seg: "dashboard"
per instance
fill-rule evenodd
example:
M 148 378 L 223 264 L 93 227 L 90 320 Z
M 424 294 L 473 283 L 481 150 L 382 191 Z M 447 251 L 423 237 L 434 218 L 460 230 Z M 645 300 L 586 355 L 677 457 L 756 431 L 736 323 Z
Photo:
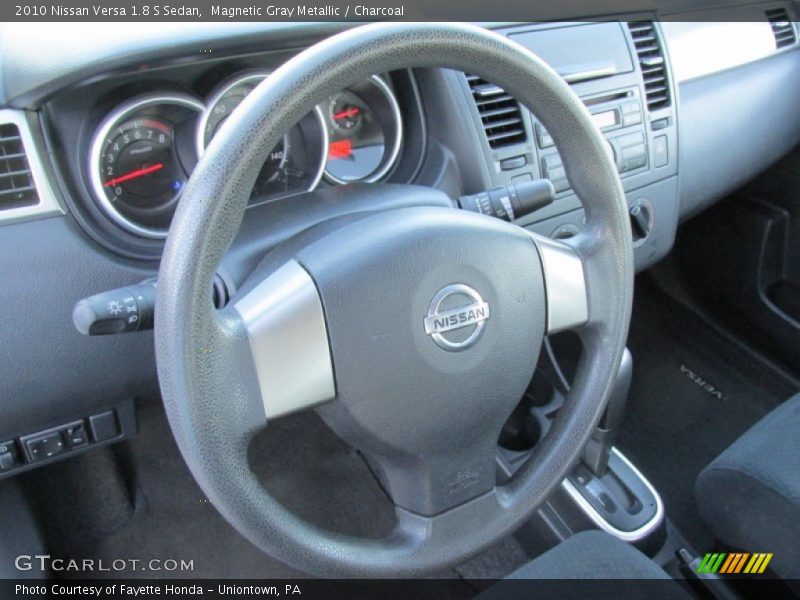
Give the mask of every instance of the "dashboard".
M 65 204 L 88 235 L 112 252 L 138 260 L 158 260 L 182 191 L 198 161 L 250 92 L 297 51 L 288 50 L 228 55 L 198 60 L 157 63 L 131 72 L 115 73 L 66 89 L 41 108 L 48 143 L 53 147 L 57 170 L 63 177 Z M 373 75 L 331 95 L 284 134 L 281 143 L 265 153 L 263 166 L 252 190 L 250 206 L 286 204 L 299 195 L 350 184 L 384 182 L 411 183 L 424 155 L 424 127 L 418 90 L 411 70 Z
M 155 278 L 173 213 L 200 157 L 214 149 L 215 135 L 231 121 L 251 90 L 303 48 L 351 25 L 329 23 L 171 24 L 156 32 L 109 24 L 102 33 L 83 24 L 43 37 L 22 25 L 1 30 L 0 72 L 0 166 L 11 175 L 0 178 L 0 300 L 4 308 L 0 354 L 0 441 L 77 420 L 136 398 L 158 396 L 152 334 L 82 337 L 71 324 L 72 307 L 83 297 Z M 573 87 L 605 138 L 629 201 L 637 272 L 650 267 L 671 250 L 680 222 L 703 210 L 770 166 L 800 142 L 800 77 L 800 33 L 794 1 L 741 5 L 736 23 L 713 23 L 713 6 L 695 23 L 687 9 L 642 12 L 591 21 L 483 24 L 538 53 Z M 360 211 L 383 209 L 365 193 L 356 207 L 344 202 L 344 186 L 410 184 L 434 188 L 454 198 L 520 182 L 550 179 L 556 192 L 553 203 L 516 221 L 518 225 L 553 238 L 568 239 L 582 228 L 585 215 L 561 161 L 557 145 L 531 111 L 493 84 L 468 73 L 436 69 L 410 69 L 375 75 L 337 92 L 300 120 L 264 158 L 240 231 L 219 271 L 219 298 L 230 297 L 267 253 L 307 228 Z

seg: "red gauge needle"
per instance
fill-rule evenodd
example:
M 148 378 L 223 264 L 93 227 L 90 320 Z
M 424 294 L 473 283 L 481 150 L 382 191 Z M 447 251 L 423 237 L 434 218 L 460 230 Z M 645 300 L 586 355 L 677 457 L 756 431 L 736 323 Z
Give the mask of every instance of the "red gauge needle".
M 151 166 L 134 170 L 115 178 L 110 179 L 104 183 L 104 187 L 111 187 L 116 185 L 157 171 L 165 167 L 163 163 L 157 163 Z
M 360 113 L 360 109 L 356 107 L 353 107 L 348 109 L 334 114 L 333 117 L 335 120 L 339 120 L 350 117 L 354 116 Z

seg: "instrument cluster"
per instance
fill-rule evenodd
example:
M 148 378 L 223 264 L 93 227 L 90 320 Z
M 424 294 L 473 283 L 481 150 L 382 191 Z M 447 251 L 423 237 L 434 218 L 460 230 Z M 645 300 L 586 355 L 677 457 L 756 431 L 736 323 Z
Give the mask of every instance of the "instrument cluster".
M 149 93 L 135 97 L 114 108 L 101 122 L 92 137 L 88 170 L 92 193 L 97 204 L 110 219 L 125 230 L 140 236 L 157 239 L 165 237 L 182 191 L 194 167 L 215 135 L 248 94 L 270 74 L 266 71 L 244 71 L 222 81 L 203 99 L 184 93 Z M 330 185 L 379 181 L 389 174 L 399 155 L 403 131 L 400 109 L 394 94 L 384 79 L 375 75 L 341 91 L 309 113 L 289 130 L 266 157 L 251 196 L 251 203 L 262 203 L 313 190 L 323 181 Z

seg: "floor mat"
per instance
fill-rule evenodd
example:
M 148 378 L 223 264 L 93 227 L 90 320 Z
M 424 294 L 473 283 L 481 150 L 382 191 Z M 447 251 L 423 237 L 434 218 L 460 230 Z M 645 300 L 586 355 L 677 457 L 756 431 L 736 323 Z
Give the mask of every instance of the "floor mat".
M 656 487 L 664 500 L 667 515 L 691 544 L 701 553 L 713 543 L 713 535 L 706 529 L 697 512 L 693 492 L 694 481 L 701 470 L 754 423 L 794 392 L 771 372 L 723 339 L 697 317 L 638 280 L 629 344 L 634 360 L 634 376 L 625 419 L 619 438 L 619 445 Z

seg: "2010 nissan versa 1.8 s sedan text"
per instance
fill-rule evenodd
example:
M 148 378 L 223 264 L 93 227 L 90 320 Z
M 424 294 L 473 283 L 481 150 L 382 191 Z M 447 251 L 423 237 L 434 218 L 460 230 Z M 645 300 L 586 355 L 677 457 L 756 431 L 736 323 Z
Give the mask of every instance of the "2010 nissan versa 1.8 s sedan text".
M 796 1 L 707 6 L 701 14 L 649 8 L 610 20 L 489 24 L 194 23 L 132 28 L 125 23 L 4 26 L 0 70 L 0 573 L 4 578 L 215 578 L 295 580 L 306 577 L 440 579 L 442 595 L 498 597 L 542 591 L 540 579 L 605 581 L 576 588 L 583 596 L 748 597 L 761 591 L 752 582 L 767 582 L 776 593 L 797 593 L 800 574 L 800 345 L 800 31 Z

